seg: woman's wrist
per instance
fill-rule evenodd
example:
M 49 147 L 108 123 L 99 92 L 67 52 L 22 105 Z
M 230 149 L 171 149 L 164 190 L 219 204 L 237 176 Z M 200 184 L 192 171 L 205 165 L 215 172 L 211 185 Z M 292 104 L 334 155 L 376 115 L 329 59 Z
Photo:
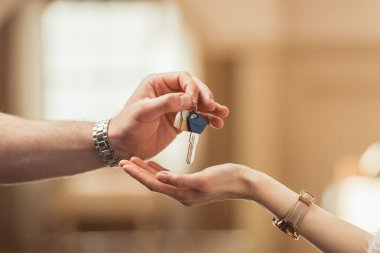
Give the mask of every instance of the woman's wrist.
M 263 187 L 263 184 L 266 179 L 264 178 L 269 176 L 266 175 L 266 174 L 243 165 L 238 165 L 240 170 L 239 185 L 242 186 L 239 193 L 242 199 L 243 198 L 244 199 L 257 201 L 257 200 L 259 189 Z
M 242 175 L 242 181 L 245 186 L 244 198 L 254 201 L 268 209 L 268 210 L 277 217 L 284 217 L 288 211 L 297 200 L 298 198 L 298 194 L 279 182 L 273 178 L 264 173 L 253 170 L 248 168 L 244 170 L 244 172 Z

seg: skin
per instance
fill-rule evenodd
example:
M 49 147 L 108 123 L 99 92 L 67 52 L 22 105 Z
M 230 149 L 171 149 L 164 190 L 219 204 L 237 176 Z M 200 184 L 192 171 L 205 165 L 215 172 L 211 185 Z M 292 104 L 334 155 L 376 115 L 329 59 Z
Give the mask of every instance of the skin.
M 120 164 L 126 172 L 149 189 L 156 192 L 162 193 L 177 200 L 186 206 L 194 206 L 222 200 L 235 199 L 244 199 L 254 201 L 277 217 L 284 217 L 288 211 L 296 202 L 298 198 L 298 194 L 271 177 L 261 172 L 242 165 L 234 164 L 224 164 L 210 167 L 196 173 L 184 175 L 172 172 L 153 162 L 146 163 L 141 159 L 137 157 L 133 157 L 128 161 L 121 161 Z M 365 231 L 330 214 L 315 204 L 311 204 L 303 220 L 298 228 L 298 232 L 309 242 L 322 251 L 330 253 L 365 253 L 368 245 L 368 241 L 374 236 Z
M 207 119 L 209 124 L 217 128 L 223 128 L 223 120 L 229 113 L 228 108 L 214 101 L 213 94 L 205 84 L 187 72 L 177 72 L 173 73 L 157 74 L 147 76 L 141 83 L 119 114 L 112 118 L 109 125 L 108 136 L 113 149 L 119 158 L 128 159 L 134 155 L 139 156 L 145 159 L 154 156 L 171 143 L 179 132 L 173 126 L 175 116 L 178 111 L 197 107 Z M 96 152 L 92 138 L 92 130 L 95 122 L 44 121 L 40 120 L 31 120 L 0 113 L 0 143 L 0 184 L 21 182 L 76 174 L 106 166 Z

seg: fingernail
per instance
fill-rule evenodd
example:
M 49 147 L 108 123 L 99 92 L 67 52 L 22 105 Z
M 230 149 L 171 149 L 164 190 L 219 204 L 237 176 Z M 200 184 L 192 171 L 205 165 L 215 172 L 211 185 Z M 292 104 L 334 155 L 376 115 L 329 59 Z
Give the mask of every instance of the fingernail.
M 182 108 L 186 108 L 191 107 L 192 103 L 191 98 L 189 95 L 185 94 L 184 94 L 180 96 L 180 105 Z
M 215 101 L 212 97 L 210 100 L 209 106 L 209 110 L 211 111 L 215 111 L 216 105 Z
M 123 167 L 126 163 L 126 160 L 121 160 L 119 163 L 119 167 Z
M 160 172 L 156 174 L 157 181 L 158 179 L 160 182 L 167 183 L 168 181 L 168 176 L 169 178 L 168 174 L 163 172 Z

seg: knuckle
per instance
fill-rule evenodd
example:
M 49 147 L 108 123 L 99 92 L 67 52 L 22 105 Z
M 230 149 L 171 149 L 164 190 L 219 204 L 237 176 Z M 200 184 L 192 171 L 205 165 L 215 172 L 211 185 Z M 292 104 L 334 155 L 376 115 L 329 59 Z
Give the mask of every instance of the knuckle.
M 200 180 L 198 184 L 199 190 L 201 190 L 203 192 L 208 192 L 210 190 L 210 186 L 209 181 L 211 180 L 209 176 L 206 176 L 204 179 Z
M 177 103 L 178 105 L 176 97 L 172 95 L 169 95 L 165 97 L 164 100 L 163 105 L 167 108 L 173 108 Z
M 179 175 L 173 175 L 171 179 L 172 182 L 178 187 L 183 187 L 183 179 L 182 181 Z M 180 195 L 184 197 L 185 195 L 185 193 L 183 192 L 179 192 Z
M 154 81 L 152 81 L 156 78 L 154 74 L 149 74 L 147 75 L 146 75 L 140 83 L 140 85 L 153 85 Z
M 197 85 L 195 85 L 195 82 L 190 73 L 186 71 L 181 71 L 179 75 L 180 81 L 185 87 L 190 86 L 194 89 L 197 88 Z
M 142 100 L 136 103 L 136 107 L 140 108 L 138 109 L 142 111 L 143 111 L 147 110 L 149 106 L 148 103 L 145 103 L 147 102 Z
M 155 73 L 152 73 L 148 74 L 145 78 L 145 80 L 149 80 L 152 81 L 156 79 L 158 75 Z
M 189 73 L 191 72 L 186 71 L 182 71 L 181 70 L 180 75 L 187 78 L 191 78 L 193 76 Z
M 159 104 L 162 110 L 166 111 L 170 111 L 171 109 L 176 107 L 177 103 L 178 104 L 180 103 L 176 101 L 178 100 L 171 94 L 158 98 L 162 101 Z

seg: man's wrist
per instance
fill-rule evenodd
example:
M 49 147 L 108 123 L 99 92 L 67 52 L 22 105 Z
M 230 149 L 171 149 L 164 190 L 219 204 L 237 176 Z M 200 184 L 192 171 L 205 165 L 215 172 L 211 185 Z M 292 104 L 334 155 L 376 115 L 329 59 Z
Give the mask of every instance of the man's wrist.
M 93 130 L 93 141 L 98 154 L 105 163 L 112 167 L 118 166 L 118 164 L 120 160 L 114 151 L 109 140 L 108 133 L 108 128 L 110 120 L 102 120 L 104 121 L 99 121 L 95 123 Z
M 129 160 L 132 156 L 132 152 L 127 149 L 131 146 L 127 143 L 126 138 L 121 130 L 122 129 L 118 124 L 116 118 L 110 120 L 108 130 L 108 138 L 111 144 L 115 154 L 121 159 L 124 160 Z

